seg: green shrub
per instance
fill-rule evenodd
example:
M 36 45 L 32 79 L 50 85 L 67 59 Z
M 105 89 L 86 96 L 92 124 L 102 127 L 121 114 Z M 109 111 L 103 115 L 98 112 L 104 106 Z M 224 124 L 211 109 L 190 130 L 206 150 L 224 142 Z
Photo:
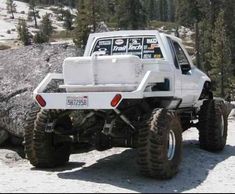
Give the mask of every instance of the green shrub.
M 48 36 L 44 35 L 42 32 L 38 32 L 38 34 L 37 32 L 33 38 L 33 42 L 36 44 L 41 44 L 49 41 L 49 40 Z

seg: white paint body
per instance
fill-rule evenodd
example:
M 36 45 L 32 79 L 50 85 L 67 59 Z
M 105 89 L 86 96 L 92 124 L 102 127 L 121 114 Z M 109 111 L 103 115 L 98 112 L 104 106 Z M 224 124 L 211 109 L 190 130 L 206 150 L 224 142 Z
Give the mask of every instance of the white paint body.
M 123 99 L 139 99 L 151 97 L 170 97 L 183 100 L 179 108 L 192 107 L 197 106 L 202 90 L 206 81 L 210 81 L 209 77 L 194 66 L 190 57 L 179 39 L 175 37 L 160 33 L 157 31 L 120 31 L 106 33 L 90 34 L 84 55 L 84 57 L 66 58 L 63 65 L 63 74 L 49 74 L 34 91 L 34 96 L 41 95 L 46 102 L 45 109 L 116 109 L 110 105 L 116 94 L 121 94 Z M 135 37 L 138 36 L 153 36 L 157 38 L 164 59 L 142 59 L 133 55 L 123 55 L 101 56 L 92 53 L 96 41 L 100 39 L 111 38 L 122 38 Z M 181 68 L 177 69 L 174 62 L 174 57 L 169 44 L 168 38 L 178 43 L 183 50 L 190 64 L 191 68 L 188 74 L 183 74 Z M 59 79 L 64 80 L 64 85 L 59 87 L 66 89 L 66 93 L 44 93 L 44 88 L 54 79 Z M 66 99 L 73 97 L 85 97 L 89 99 L 89 103 L 84 107 L 71 107 L 66 104 Z M 158 83 L 163 83 L 166 79 L 170 80 L 170 87 L 169 91 L 152 91 L 150 87 Z

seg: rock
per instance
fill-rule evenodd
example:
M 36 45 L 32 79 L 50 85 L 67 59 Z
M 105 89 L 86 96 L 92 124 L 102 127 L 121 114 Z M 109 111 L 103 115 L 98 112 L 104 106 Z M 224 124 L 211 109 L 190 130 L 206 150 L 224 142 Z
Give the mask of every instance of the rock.
M 9 136 L 8 132 L 2 129 L 0 129 L 0 145 L 5 142 L 8 138 Z
M 5 155 L 5 157 L 7 160 L 16 161 L 22 160 L 22 158 L 16 153 L 9 153 Z
M 34 103 L 32 96 L 32 92 L 48 73 L 52 73 L 54 72 L 58 73 L 62 72 L 62 66 L 63 60 L 67 57 L 77 56 L 81 55 L 81 51 L 77 50 L 74 46 L 62 45 L 53 45 L 46 44 L 42 45 L 35 45 L 12 50 L 8 50 L 0 51 L 0 120 L 0 128 L 6 130 L 12 135 L 23 138 L 24 128 L 24 122 L 26 114 L 30 110 Z

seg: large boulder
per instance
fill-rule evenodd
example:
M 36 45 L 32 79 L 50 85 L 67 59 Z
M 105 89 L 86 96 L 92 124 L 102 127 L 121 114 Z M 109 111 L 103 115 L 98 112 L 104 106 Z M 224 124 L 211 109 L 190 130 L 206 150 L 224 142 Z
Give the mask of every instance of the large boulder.
M 5 130 L 10 134 L 21 138 L 23 137 L 24 129 L 24 124 L 26 113 L 30 110 L 34 103 L 32 96 L 32 92 L 47 74 L 50 73 L 56 72 L 60 73 L 62 70 L 62 66 L 63 60 L 67 57 L 78 56 L 82 53 L 73 46 L 65 45 L 51 45 L 47 44 L 45 45 L 36 45 L 25 47 L 10 50 L 0 51 L 0 131 Z M 6 133 L 2 132 L 0 137 L 5 138 L 7 137 Z

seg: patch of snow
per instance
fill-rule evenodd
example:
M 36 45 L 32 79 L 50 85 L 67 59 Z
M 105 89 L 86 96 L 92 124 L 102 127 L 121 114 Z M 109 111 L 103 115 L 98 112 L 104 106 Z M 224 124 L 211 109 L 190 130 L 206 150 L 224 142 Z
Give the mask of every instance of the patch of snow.
M 11 29 L 15 28 L 15 25 L 11 23 L 1 20 L 0 21 L 0 32 L 6 32 L 7 29 Z
M 17 31 L 16 29 L 18 24 L 18 20 L 21 18 L 25 19 L 29 28 L 29 31 L 33 34 L 39 30 L 34 27 L 34 22 L 32 21 L 27 21 L 29 9 L 29 7 L 28 3 L 26 3 L 18 1 L 13 1 L 16 5 L 16 9 L 17 13 L 14 13 L 15 19 L 11 19 L 11 14 L 7 12 L 6 5 L 6 1 L 8 0 L 0 0 L 0 41 L 3 42 L 9 40 L 13 40 L 17 39 Z M 40 7 L 38 8 L 40 19 L 38 19 L 39 26 L 42 19 L 42 17 L 46 14 L 50 14 L 50 19 L 52 20 L 52 24 L 56 32 L 62 31 L 64 30 L 63 23 L 64 22 L 58 21 L 57 22 L 57 17 L 55 13 L 50 9 L 53 8 L 58 8 L 55 6 L 49 6 L 44 8 Z M 64 9 L 68 9 L 74 14 L 76 13 L 76 9 L 71 9 L 68 7 L 64 7 Z M 7 31 L 9 32 L 11 33 L 7 33 Z
M 4 40 L 15 39 L 17 38 L 17 33 L 16 31 L 14 32 L 10 30 L 14 29 L 15 31 L 16 27 L 14 24 L 1 20 L 0 21 L 0 40 Z M 10 33 L 10 34 L 6 32 L 9 31 Z

